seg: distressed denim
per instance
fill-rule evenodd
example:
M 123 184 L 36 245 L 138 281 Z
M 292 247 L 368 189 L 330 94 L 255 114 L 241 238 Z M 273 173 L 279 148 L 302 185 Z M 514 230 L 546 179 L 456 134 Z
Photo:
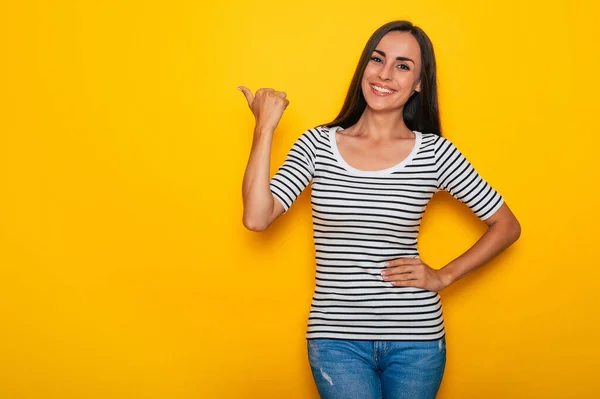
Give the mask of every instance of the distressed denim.
M 313 339 L 307 341 L 309 361 L 317 388 L 322 399 L 434 399 L 441 383 L 446 361 L 446 345 L 445 336 L 438 340 L 428 341 L 370 341 L 323 339 Z

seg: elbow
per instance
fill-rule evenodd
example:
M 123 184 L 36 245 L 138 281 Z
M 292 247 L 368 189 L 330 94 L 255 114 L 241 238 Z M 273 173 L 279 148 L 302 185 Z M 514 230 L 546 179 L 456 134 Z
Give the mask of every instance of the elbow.
M 511 245 L 519 239 L 521 235 L 521 226 L 517 219 L 513 216 L 511 217 L 503 218 L 490 224 L 488 227 L 495 230 L 500 238 L 504 243 L 505 246 L 507 247 Z
M 516 242 L 520 237 L 521 235 L 521 226 L 518 220 L 514 219 L 509 229 L 509 235 L 512 243 Z
M 242 220 L 243 224 L 248 230 L 256 232 L 260 232 L 265 230 L 268 228 L 269 224 L 263 221 L 261 221 L 255 220 L 244 215 L 243 219 Z

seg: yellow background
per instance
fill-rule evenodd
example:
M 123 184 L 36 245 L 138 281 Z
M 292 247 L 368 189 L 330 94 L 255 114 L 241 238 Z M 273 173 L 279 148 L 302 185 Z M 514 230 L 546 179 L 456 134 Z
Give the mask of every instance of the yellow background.
M 521 222 L 523 233 L 517 244 L 481 270 L 442 291 L 447 328 L 448 363 L 439 398 L 598 398 L 600 370 L 598 164 L 598 7 L 594 1 L 336 1 L 308 0 L 300 3 L 269 0 L 231 2 L 167 1 L 55 1 L 4 1 L 0 8 L 0 388 L 1 398 L 317 398 L 306 356 L 305 327 L 314 281 L 313 249 L 308 189 L 287 214 L 265 233 L 252 233 L 242 228 L 241 182 L 250 147 L 253 119 L 237 86 L 270 87 L 286 91 L 291 101 L 274 139 L 272 169 L 274 173 L 295 139 L 306 129 L 332 120 L 340 107 L 360 53 L 372 31 L 393 19 L 411 19 L 430 35 L 437 53 L 443 130 L 493 186 L 500 191 Z M 470 246 L 486 228 L 468 209 L 444 193 L 435 196 L 423 221 L 420 249 L 425 262 L 439 268 Z

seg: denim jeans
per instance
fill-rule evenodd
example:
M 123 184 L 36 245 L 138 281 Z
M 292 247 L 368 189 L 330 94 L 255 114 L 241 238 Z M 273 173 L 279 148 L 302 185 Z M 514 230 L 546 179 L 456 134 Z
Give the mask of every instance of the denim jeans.
M 308 340 L 308 357 L 316 385 L 322 399 L 434 399 L 441 383 L 446 361 L 446 344 L 445 337 L 432 341 L 371 341 L 320 339 Z

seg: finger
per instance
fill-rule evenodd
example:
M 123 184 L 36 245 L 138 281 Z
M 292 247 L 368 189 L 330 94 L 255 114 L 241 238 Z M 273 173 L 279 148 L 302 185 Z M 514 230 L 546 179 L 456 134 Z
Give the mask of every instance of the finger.
M 396 274 L 396 275 L 386 278 L 385 281 L 388 281 L 393 284 L 398 283 L 404 281 L 414 281 L 419 279 L 415 277 L 411 274 Z
M 287 95 L 285 92 L 275 92 L 274 94 L 279 97 L 283 99 L 285 99 Z
M 421 263 L 421 260 L 418 258 L 401 258 L 397 259 L 391 260 L 385 263 L 384 266 L 389 267 L 399 266 L 406 265 L 412 265 Z
M 384 276 L 384 280 L 389 281 L 395 281 L 414 280 L 419 279 L 419 274 L 415 273 L 400 273 L 396 274 L 388 275 Z
M 275 90 L 271 88 L 261 88 L 257 90 L 256 95 L 261 94 L 265 94 L 274 92 Z
M 239 86 L 238 89 L 243 92 L 244 96 L 245 96 L 249 106 L 251 106 L 254 100 L 254 97 L 251 91 L 247 88 L 243 86 Z
M 403 287 L 415 287 L 422 288 L 417 280 L 405 280 L 403 281 L 396 281 L 392 282 L 393 287 L 394 286 Z
M 399 274 L 412 273 L 415 269 L 415 265 L 400 265 L 402 266 L 397 266 L 384 269 L 381 274 L 385 276 L 387 276 Z

